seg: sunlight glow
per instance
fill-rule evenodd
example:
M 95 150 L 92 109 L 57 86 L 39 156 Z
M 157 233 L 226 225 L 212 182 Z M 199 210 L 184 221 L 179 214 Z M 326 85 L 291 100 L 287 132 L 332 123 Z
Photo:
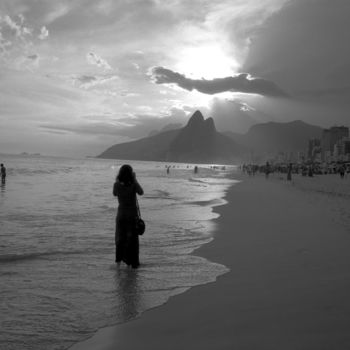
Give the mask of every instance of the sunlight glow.
M 212 95 L 206 94 L 201 93 L 195 90 L 192 90 L 192 91 L 188 93 L 183 97 L 183 101 L 184 105 L 195 107 L 198 109 L 203 109 L 205 108 L 209 110 L 212 107 L 213 101 L 218 99 L 223 100 L 230 100 L 234 98 L 234 93 L 230 92 L 225 92 L 217 94 Z
M 234 58 L 228 56 L 219 45 L 212 45 L 196 48 L 186 48 L 179 56 L 179 62 L 176 67 L 179 73 L 183 74 L 192 79 L 209 79 L 220 78 L 235 75 L 238 69 L 238 64 Z

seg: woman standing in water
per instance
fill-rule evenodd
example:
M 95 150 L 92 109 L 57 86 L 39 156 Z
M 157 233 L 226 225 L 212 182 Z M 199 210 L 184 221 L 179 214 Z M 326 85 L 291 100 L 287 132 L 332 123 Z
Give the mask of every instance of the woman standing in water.
M 129 266 L 136 268 L 139 266 L 139 238 L 135 228 L 136 221 L 138 214 L 137 194 L 143 195 L 144 191 L 138 182 L 131 166 L 125 163 L 120 169 L 113 187 L 113 195 L 117 197 L 119 205 L 116 220 L 115 242 L 116 246 L 116 256 L 115 260 L 117 263 L 124 262 Z

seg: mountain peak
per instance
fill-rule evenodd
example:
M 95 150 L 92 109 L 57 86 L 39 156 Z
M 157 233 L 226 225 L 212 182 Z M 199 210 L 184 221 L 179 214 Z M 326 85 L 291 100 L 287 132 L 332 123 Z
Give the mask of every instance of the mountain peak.
M 194 113 L 189 120 L 187 124 L 187 126 L 191 126 L 198 125 L 202 124 L 204 122 L 204 118 L 202 114 L 199 110 L 198 110 L 194 112 Z
M 236 160 L 240 158 L 241 147 L 229 138 L 217 132 L 215 126 L 213 118 L 205 119 L 200 111 L 196 111 L 191 117 L 187 125 L 180 129 L 165 131 L 161 132 L 156 135 L 138 140 L 112 146 L 100 155 L 101 158 L 150 160 L 171 161 L 210 163 L 215 163 Z
M 197 110 L 191 117 L 187 125 L 182 129 L 179 132 L 170 145 L 167 154 L 168 159 L 172 159 L 175 161 L 193 161 L 198 162 L 217 161 L 225 159 L 233 159 L 238 153 L 236 148 L 236 144 L 229 139 L 217 132 L 213 118 L 209 118 L 205 119 L 200 111 Z
M 216 131 L 216 129 L 213 118 L 209 117 L 209 118 L 204 121 L 204 122 L 206 126 L 206 128 L 211 130 Z

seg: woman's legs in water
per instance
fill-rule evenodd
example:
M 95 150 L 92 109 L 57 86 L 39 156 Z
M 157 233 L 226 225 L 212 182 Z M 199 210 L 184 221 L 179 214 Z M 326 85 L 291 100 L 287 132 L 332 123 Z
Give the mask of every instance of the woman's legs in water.
M 135 224 L 134 220 L 124 220 L 116 219 L 116 228 L 115 237 L 116 253 L 115 260 L 117 264 L 123 261 L 128 265 L 130 265 L 134 268 L 136 268 L 140 265 L 139 258 L 139 238 L 134 229 Z

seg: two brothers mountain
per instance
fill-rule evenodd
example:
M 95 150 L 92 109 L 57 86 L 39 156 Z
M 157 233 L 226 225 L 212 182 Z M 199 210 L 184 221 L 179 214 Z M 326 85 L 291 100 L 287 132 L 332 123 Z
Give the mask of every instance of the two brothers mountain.
M 155 135 L 130 142 L 114 145 L 97 157 L 102 158 L 159 161 L 210 163 L 235 163 L 247 160 L 251 154 L 260 155 L 264 153 L 277 153 L 278 151 L 291 152 L 306 151 L 308 139 L 321 137 L 322 128 L 310 125 L 300 121 L 296 121 L 288 123 L 269 123 L 253 125 L 246 134 L 238 134 L 230 132 L 221 133 L 216 130 L 213 118 L 205 119 L 200 111 L 196 111 L 189 120 L 185 127 L 178 129 L 165 131 Z

